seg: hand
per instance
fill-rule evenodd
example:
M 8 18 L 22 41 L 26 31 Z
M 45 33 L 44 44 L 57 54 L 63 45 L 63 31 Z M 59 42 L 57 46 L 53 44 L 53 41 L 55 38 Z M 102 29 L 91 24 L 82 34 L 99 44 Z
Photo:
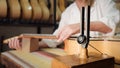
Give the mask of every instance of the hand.
M 15 37 L 8 40 L 9 44 L 8 42 L 9 47 L 17 50 L 20 49 L 18 50 L 22 49 L 22 47 L 21 40 L 23 40 L 17 37 Z M 40 41 L 39 44 L 39 45 L 41 48 L 46 47 L 48 47 L 47 44 L 43 43 L 45 42 Z
M 8 44 L 10 48 L 12 48 L 17 49 L 15 50 L 21 49 L 21 43 L 19 38 L 17 37 L 12 38 L 10 39 Z
M 77 33 L 80 32 L 80 23 L 76 23 L 78 24 L 73 24 L 67 25 L 60 29 L 59 30 L 57 36 L 58 40 L 56 41 L 61 42 L 68 38 L 72 35 Z

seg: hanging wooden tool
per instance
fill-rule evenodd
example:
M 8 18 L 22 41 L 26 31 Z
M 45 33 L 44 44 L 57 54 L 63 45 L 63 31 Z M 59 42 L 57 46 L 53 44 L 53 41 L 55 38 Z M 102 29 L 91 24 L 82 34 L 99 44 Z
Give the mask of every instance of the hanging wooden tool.
M 9 9 L 10 17 L 14 19 L 19 18 L 20 18 L 21 12 L 21 8 L 18 0 L 8 0 L 8 5 Z
M 0 17 L 3 18 L 7 16 L 7 4 L 6 0 L 0 0 Z
M 22 19 L 28 19 L 26 20 L 31 19 L 32 15 L 32 8 L 29 2 L 29 0 L 20 0 L 20 3 L 22 12 L 21 16 L 22 14 Z
M 30 0 L 30 3 L 32 7 L 32 19 L 35 20 L 40 20 L 42 16 L 42 10 L 40 6 L 39 5 L 38 0 Z
M 49 20 L 50 14 L 50 12 L 48 8 L 46 2 L 45 4 L 45 0 L 39 0 L 39 4 L 41 8 L 42 12 L 42 15 L 41 20 L 45 21 Z

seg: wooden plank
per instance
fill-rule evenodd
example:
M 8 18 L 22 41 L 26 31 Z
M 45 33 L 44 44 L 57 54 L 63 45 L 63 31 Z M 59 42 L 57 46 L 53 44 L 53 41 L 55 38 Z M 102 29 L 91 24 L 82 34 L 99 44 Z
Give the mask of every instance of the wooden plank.
M 28 34 L 24 33 L 26 34 L 20 34 L 22 35 L 12 37 L 4 40 L 3 43 L 7 44 L 11 38 L 16 38 L 14 37 L 21 38 L 30 38 L 43 39 L 56 39 L 58 38 L 54 35 L 50 34 Z M 69 38 L 73 39 L 71 38 L 76 38 L 76 36 L 72 36 Z
M 19 38 L 30 38 L 43 39 L 56 39 L 58 38 L 54 35 L 50 34 L 20 34 L 22 35 L 12 37 L 4 40 L 3 43 L 7 44 L 11 38 L 16 38 L 14 37 Z

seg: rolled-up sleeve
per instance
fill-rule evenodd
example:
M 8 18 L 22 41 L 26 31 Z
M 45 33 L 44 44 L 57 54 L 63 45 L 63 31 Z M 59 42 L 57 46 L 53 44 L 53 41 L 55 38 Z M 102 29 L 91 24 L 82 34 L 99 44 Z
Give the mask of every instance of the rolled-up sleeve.
M 106 25 L 112 29 L 112 32 L 106 34 L 106 35 L 110 35 L 108 36 L 113 35 L 114 35 L 116 26 L 117 24 L 120 20 L 119 10 L 117 10 L 117 9 L 114 2 L 111 0 L 98 0 L 100 1 L 100 5 L 102 10 L 102 13 L 103 17 L 99 20 L 102 22 Z

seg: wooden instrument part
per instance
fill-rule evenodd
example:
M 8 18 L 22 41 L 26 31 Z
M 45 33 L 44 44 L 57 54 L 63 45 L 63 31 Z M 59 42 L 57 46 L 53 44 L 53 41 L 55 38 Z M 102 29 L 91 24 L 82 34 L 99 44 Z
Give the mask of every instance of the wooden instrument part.
M 54 35 L 50 34 L 28 34 L 24 33 L 26 34 L 21 34 L 21 35 L 9 38 L 3 41 L 3 43 L 7 44 L 8 43 L 10 39 L 17 37 L 18 38 L 30 38 L 43 39 L 56 39 L 58 38 Z M 75 38 L 77 36 L 72 36 L 69 38 Z
M 31 19 L 32 15 L 32 8 L 28 0 L 20 0 L 21 7 L 22 11 L 22 18 L 25 19 Z
M 9 11 L 10 13 L 10 17 L 14 19 L 15 18 L 20 18 L 21 12 L 21 8 L 18 0 L 8 0 Z
M 7 16 L 7 4 L 6 0 L 0 0 L 0 17 L 4 17 L 3 18 Z
M 58 3 L 60 4 L 58 4 L 61 12 L 63 12 L 65 9 L 65 0 L 58 0 Z
M 115 62 L 119 64 L 120 64 L 120 50 L 119 52 L 120 48 L 119 50 L 120 46 L 119 47 L 120 43 L 119 41 L 120 41 L 120 40 L 116 40 L 117 41 L 113 40 L 114 41 L 107 39 L 109 40 L 105 39 L 104 41 L 100 39 L 101 40 L 94 39 L 96 40 L 90 40 L 90 41 L 89 45 L 90 44 L 88 47 L 88 55 L 92 54 L 96 55 L 95 54 L 101 55 L 102 54 L 106 54 L 110 56 L 114 56 L 115 58 Z M 67 54 L 71 55 L 76 54 L 80 54 L 81 52 L 80 53 L 81 46 L 80 48 L 81 45 L 77 43 L 77 40 L 73 39 L 75 40 L 71 39 L 73 40 L 66 40 L 65 43 L 65 50 Z M 92 45 L 93 47 L 89 46 Z M 96 47 L 97 50 L 95 50 Z M 97 51 L 98 50 L 100 51 Z
M 39 48 L 38 43 L 38 39 L 56 39 L 58 38 L 54 35 L 50 34 L 21 34 L 21 35 L 10 38 L 3 41 L 3 43 L 8 44 L 9 43 L 9 39 L 10 40 L 13 38 L 18 37 L 16 38 L 21 38 L 22 40 L 22 51 L 27 52 L 31 52 L 35 51 Z M 71 38 L 73 37 L 75 36 L 71 36 Z
M 9 41 L 11 39 L 16 37 L 21 38 L 30 38 L 43 39 L 56 39 L 58 38 L 54 35 L 48 34 L 21 34 L 21 35 L 13 37 L 10 38 L 3 41 L 3 43 L 7 44 Z
M 35 20 L 40 20 L 42 15 L 42 11 L 41 8 L 38 3 L 38 0 L 30 0 L 30 3 L 32 7 L 32 19 Z
M 48 8 L 46 2 L 45 4 L 45 0 L 39 0 L 39 4 L 42 10 L 42 16 L 41 20 L 45 21 L 49 20 L 50 14 L 50 12 Z

